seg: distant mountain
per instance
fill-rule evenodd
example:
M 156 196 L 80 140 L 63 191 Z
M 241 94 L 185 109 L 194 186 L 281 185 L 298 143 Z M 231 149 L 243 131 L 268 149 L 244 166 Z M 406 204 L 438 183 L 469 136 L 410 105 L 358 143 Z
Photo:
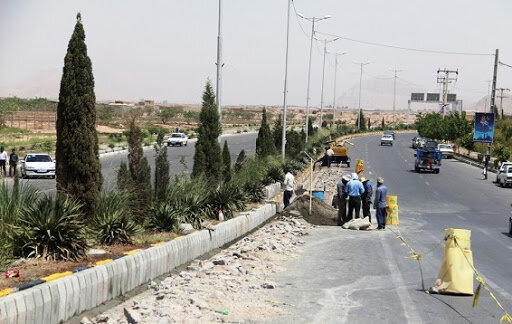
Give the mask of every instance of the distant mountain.
M 490 104 L 490 98 L 489 96 L 485 96 L 482 98 L 474 103 L 465 105 L 464 108 L 465 110 L 473 112 L 484 112 L 489 110 Z M 512 115 L 512 98 L 510 97 L 506 97 L 508 98 L 503 98 L 503 105 L 504 113 L 507 115 Z M 497 106 L 499 110 L 500 108 L 500 98 L 496 96 L 495 103 Z M 504 95 L 509 95 L 508 93 Z

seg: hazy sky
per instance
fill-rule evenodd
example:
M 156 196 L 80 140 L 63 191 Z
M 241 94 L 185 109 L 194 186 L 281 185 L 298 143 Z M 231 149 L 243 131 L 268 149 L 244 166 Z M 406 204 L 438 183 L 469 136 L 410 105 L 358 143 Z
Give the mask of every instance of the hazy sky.
M 98 100 L 120 99 L 137 100 L 142 98 L 179 103 L 198 103 L 207 77 L 215 83 L 218 0 L 154 0 L 148 1 L 106 0 L 0 0 L 0 96 L 16 95 L 25 97 L 42 96 L 57 99 L 64 57 L 78 11 L 82 13 L 89 55 L 92 60 Z M 492 54 L 496 48 L 500 48 L 500 60 L 512 66 L 512 44 L 510 40 L 512 0 L 477 0 L 363 0 L 351 1 L 329 0 L 294 0 L 296 10 L 307 16 L 332 15 L 331 19 L 317 23 L 317 30 L 359 40 L 420 49 Z M 224 0 L 224 41 L 223 104 L 257 104 L 282 105 L 283 95 L 287 0 Z M 494 56 L 444 55 L 377 47 L 341 39 L 328 45 L 328 51 L 349 52 L 340 58 L 337 92 L 342 105 L 357 106 L 356 96 L 359 82 L 359 66 L 353 62 L 372 62 L 365 67 L 363 87 L 379 82 L 387 85 L 392 93 L 392 67 L 401 69 L 399 85 L 413 85 L 417 90 L 432 91 L 437 90 L 436 73 L 438 68 L 459 69 L 459 80 L 450 90 L 469 103 L 485 96 L 492 73 Z M 302 20 L 303 32 L 292 9 L 290 25 L 289 101 L 292 105 L 305 105 L 309 48 L 310 23 Z M 317 43 L 313 51 L 311 101 L 314 106 L 320 103 L 323 45 Z M 333 57 L 327 57 L 324 102 L 330 104 L 333 98 Z M 512 69 L 500 65 L 497 86 L 512 88 Z M 406 106 L 406 98 L 401 96 L 398 107 Z M 392 101 L 380 103 L 385 108 L 391 107 Z M 365 97 L 373 90 L 366 88 Z

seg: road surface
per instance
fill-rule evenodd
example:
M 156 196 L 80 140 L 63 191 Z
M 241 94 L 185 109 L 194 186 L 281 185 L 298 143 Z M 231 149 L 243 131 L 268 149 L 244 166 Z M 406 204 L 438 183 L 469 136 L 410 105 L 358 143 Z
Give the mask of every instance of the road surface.
M 443 245 L 424 257 L 421 263 L 422 274 L 418 262 L 407 257 L 409 253 L 389 227 L 386 231 L 358 231 L 342 230 L 337 227 L 316 227 L 306 240 L 305 251 L 297 258 L 289 261 L 285 266 L 287 270 L 277 276 L 276 281 L 282 289 L 276 289 L 270 298 L 295 305 L 289 315 L 269 320 L 274 323 L 498 323 L 502 312 L 486 292 L 482 290 L 479 305 L 472 309 L 472 297 L 429 295 L 423 292 L 434 284 L 443 259 Z M 472 231 L 471 244 L 475 266 L 507 310 L 512 313 L 512 239 L 507 233 L 512 189 L 500 188 L 492 182 L 493 176 L 486 181 L 482 179 L 480 170 L 456 160 L 444 160 L 440 173 L 414 173 L 414 151 L 410 147 L 410 140 L 414 135 L 398 134 L 394 146 L 380 146 L 380 135 L 354 139 L 355 147 L 349 149 L 353 162 L 360 158 L 365 161 L 365 176 L 369 177 L 374 185 L 378 176 L 382 176 L 392 195 L 397 195 L 400 212 L 400 231 L 416 251 L 423 253 L 434 247 L 443 238 L 444 228 L 464 228 Z
M 170 171 L 171 177 L 177 174 L 187 168 L 186 172 L 190 173 L 193 165 L 193 157 L 195 150 L 195 140 L 189 142 L 186 147 L 168 147 L 168 159 L 170 162 Z M 255 145 L 257 133 L 241 133 L 243 134 L 221 135 L 221 149 L 227 140 L 231 155 L 232 163 L 234 163 L 241 150 L 244 149 L 247 155 L 251 156 L 255 154 Z M 116 181 L 116 173 L 122 160 L 127 161 L 128 152 L 122 152 L 111 155 L 100 157 L 100 161 L 102 166 L 102 172 L 104 180 L 103 189 L 111 189 L 115 187 Z M 55 191 L 55 180 L 42 178 L 40 179 L 22 179 L 21 183 L 30 185 L 39 189 L 43 192 L 51 192 Z M 145 148 L 144 153 L 147 158 L 152 170 L 152 177 L 154 176 L 155 154 L 153 148 Z M 181 161 L 183 160 L 185 165 Z M 12 182 L 12 180 L 7 181 Z

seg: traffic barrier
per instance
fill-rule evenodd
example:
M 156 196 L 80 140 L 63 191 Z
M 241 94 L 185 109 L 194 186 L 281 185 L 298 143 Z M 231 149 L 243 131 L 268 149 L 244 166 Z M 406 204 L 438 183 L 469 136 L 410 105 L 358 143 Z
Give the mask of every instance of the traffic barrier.
M 363 174 L 364 172 L 364 160 L 360 159 L 358 159 L 356 165 L 355 172 L 359 175 Z
M 398 205 L 398 201 L 397 196 L 392 195 L 388 195 L 387 198 L 387 206 L 388 206 L 386 210 L 387 212 L 386 221 L 386 225 L 399 225 Z
M 388 227 L 386 229 L 394 233 L 401 242 L 401 246 L 406 246 L 409 250 L 409 256 L 406 258 L 417 260 L 420 266 L 420 270 L 422 273 L 421 262 L 424 256 L 433 252 L 445 242 L 445 248 L 457 248 L 460 252 L 459 256 L 463 256 L 463 259 L 471 270 L 479 284 L 474 294 L 473 307 L 476 307 L 478 303 L 482 287 L 487 291 L 496 304 L 502 311 L 502 315 L 500 319 L 500 323 L 512 323 L 512 316 L 507 312 L 474 266 L 471 254 L 466 253 L 470 247 L 470 232 L 458 232 L 467 230 L 461 230 L 453 231 L 453 233 L 459 234 L 459 237 L 450 233 L 445 235 L 445 237 L 431 249 L 424 253 L 419 253 L 414 250 L 398 229 L 396 231 Z M 425 290 L 426 294 L 435 293 L 437 292 L 434 290 Z M 473 283 L 471 280 L 471 287 Z M 449 229 L 444 232 L 450 230 L 454 229 Z
M 470 249 L 470 241 L 471 231 L 463 229 L 454 229 L 450 228 L 445 230 L 445 234 L 446 240 L 444 252 L 444 259 L 436 281 L 431 290 L 443 294 L 452 294 L 473 295 L 473 262 L 472 253 Z

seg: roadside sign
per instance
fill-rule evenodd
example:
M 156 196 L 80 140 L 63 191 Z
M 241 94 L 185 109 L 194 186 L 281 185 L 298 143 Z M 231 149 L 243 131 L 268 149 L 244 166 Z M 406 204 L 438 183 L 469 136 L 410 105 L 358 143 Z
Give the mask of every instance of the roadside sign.
M 474 126 L 474 133 L 473 140 L 474 142 L 491 143 L 493 142 L 494 128 L 494 113 L 475 113 Z

